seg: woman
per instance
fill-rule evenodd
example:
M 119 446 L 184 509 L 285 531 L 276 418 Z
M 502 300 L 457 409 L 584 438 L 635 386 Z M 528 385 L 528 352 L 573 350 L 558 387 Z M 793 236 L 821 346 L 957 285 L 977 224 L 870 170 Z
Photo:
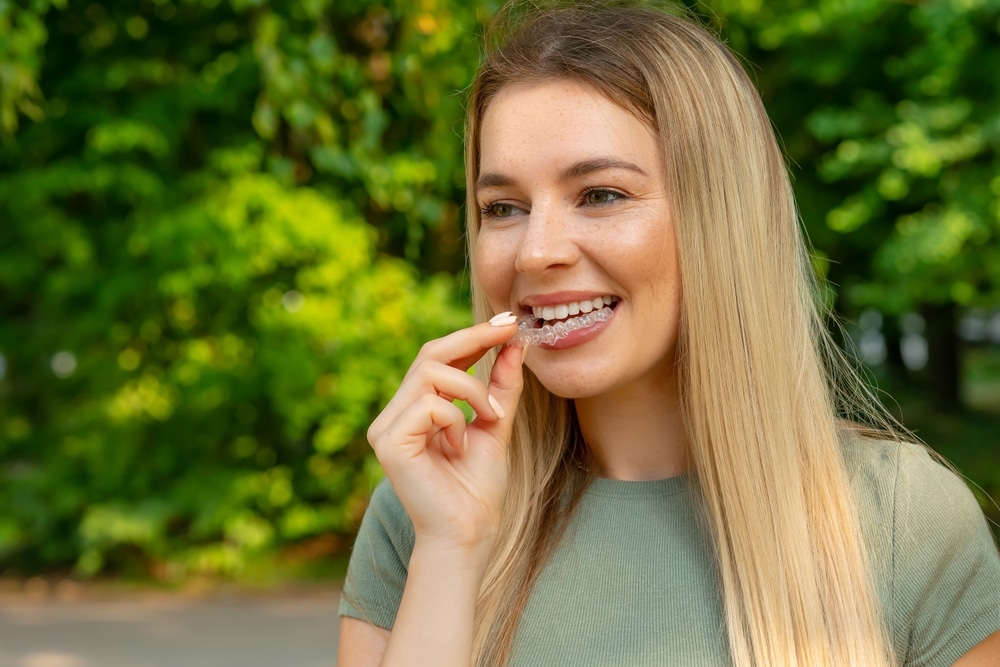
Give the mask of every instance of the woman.
M 425 345 L 393 398 L 368 433 L 389 480 L 376 490 L 354 551 L 344 595 L 340 665 L 785 665 L 996 664 L 1000 657 L 1000 559 L 973 497 L 953 474 L 885 429 L 874 439 L 838 420 L 838 414 L 859 414 L 855 393 L 832 390 L 828 369 L 850 378 L 816 311 L 815 288 L 784 164 L 759 97 L 732 54 L 693 22 L 650 9 L 577 7 L 532 12 L 501 32 L 472 86 L 467 123 L 468 227 L 476 325 Z M 507 346 L 523 316 L 540 325 L 576 319 L 597 308 L 607 314 L 546 345 Z M 453 398 L 469 402 L 477 417 L 468 425 Z M 476 378 L 464 371 L 478 361 Z

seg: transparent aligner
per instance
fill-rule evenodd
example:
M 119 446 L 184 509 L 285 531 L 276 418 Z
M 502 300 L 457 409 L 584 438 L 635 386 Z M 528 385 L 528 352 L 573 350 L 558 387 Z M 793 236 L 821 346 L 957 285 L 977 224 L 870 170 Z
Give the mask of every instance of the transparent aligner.
M 517 346 L 526 347 L 532 345 L 552 344 L 568 335 L 573 331 L 592 326 L 600 321 L 606 321 L 610 319 L 613 313 L 613 308 L 606 306 L 598 310 L 562 321 L 558 321 L 553 324 L 547 324 L 539 328 L 533 328 L 538 319 L 531 315 L 525 315 L 518 319 L 518 331 L 507 344 Z

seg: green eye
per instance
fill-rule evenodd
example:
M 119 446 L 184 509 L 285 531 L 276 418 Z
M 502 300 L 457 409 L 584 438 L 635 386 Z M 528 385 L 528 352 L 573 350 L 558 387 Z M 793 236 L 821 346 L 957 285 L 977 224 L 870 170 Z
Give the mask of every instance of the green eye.
M 624 197 L 619 193 L 611 190 L 601 189 L 595 189 L 585 192 L 583 198 L 586 205 L 601 205 L 610 203 Z
M 505 218 L 513 216 L 518 209 L 514 206 L 510 204 L 497 202 L 484 205 L 481 209 L 481 216 L 484 220 L 492 218 Z

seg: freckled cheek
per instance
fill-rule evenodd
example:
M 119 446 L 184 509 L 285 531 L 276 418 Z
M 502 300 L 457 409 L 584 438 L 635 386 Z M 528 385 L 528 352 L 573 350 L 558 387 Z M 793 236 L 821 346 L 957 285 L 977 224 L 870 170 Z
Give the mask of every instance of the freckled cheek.
M 652 291 L 657 300 L 673 301 L 680 289 L 679 265 L 673 238 L 664 235 L 659 229 L 654 233 L 637 233 L 625 231 L 615 239 L 608 239 L 603 246 L 605 252 L 603 261 L 623 283 L 636 286 L 641 285 Z
M 659 251 L 657 242 L 647 236 L 631 236 L 627 234 L 614 239 L 608 239 L 606 243 L 601 244 L 604 250 L 605 261 L 609 267 L 625 271 L 634 279 L 656 275 L 664 257 Z
M 512 286 L 516 250 L 513 251 L 494 234 L 481 233 L 476 242 L 474 267 L 475 277 L 480 287 L 495 309 L 504 310 L 508 308 L 507 304 Z

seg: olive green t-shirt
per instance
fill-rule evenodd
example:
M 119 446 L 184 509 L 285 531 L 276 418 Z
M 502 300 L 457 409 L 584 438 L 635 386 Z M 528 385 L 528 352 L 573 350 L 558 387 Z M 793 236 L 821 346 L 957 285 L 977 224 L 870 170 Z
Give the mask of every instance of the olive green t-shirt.
M 713 666 L 730 664 L 716 564 L 685 476 L 650 482 L 593 479 L 554 555 L 545 567 L 520 620 L 510 664 L 514 666 Z M 922 447 L 870 441 L 845 445 L 845 460 L 855 488 L 877 589 L 899 664 L 916 667 L 949 665 L 1000 627 L 1000 556 L 977 502 L 961 480 L 930 458 Z M 340 612 L 391 629 L 401 599 L 414 538 L 412 526 L 390 485 L 385 481 L 376 488 L 353 551 Z

